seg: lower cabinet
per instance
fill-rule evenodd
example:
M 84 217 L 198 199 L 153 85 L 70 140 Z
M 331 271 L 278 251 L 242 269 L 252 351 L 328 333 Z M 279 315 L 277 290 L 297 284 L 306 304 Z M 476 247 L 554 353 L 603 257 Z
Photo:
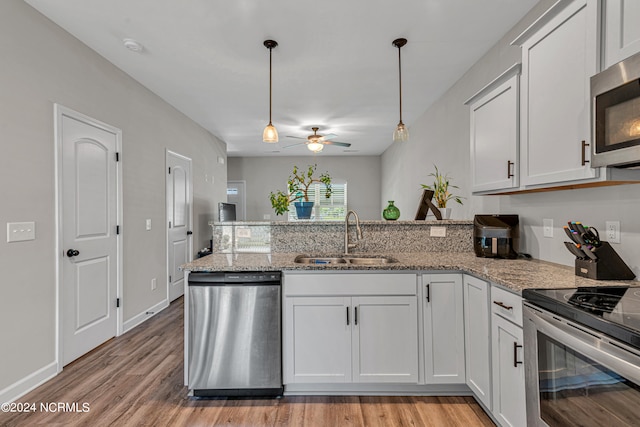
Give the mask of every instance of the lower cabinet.
M 422 279 L 423 292 L 422 297 L 424 341 L 425 369 L 425 384 L 465 384 L 465 354 L 464 331 L 463 294 L 462 274 L 423 274 Z
M 492 412 L 501 427 L 515 426 L 526 426 L 526 411 L 523 339 L 522 314 L 520 308 L 522 304 L 521 298 L 513 294 L 507 296 L 507 292 L 493 287 L 491 299 L 499 303 L 499 307 L 492 305 L 492 355 L 493 377 L 493 408 Z M 506 297 L 511 300 L 507 303 L 502 303 Z M 495 297 L 496 293 L 502 293 L 502 295 Z M 520 315 L 514 318 L 513 313 Z
M 328 274 L 323 278 L 316 275 L 299 274 L 291 278 L 285 278 L 284 349 L 284 384 L 301 383 L 418 383 L 418 336 L 417 279 L 415 274 L 406 275 Z M 322 295 L 323 292 L 342 293 L 346 295 Z M 393 291 L 412 295 L 391 295 Z M 390 295 L 367 295 L 367 292 L 386 294 Z
M 464 299 L 465 331 L 466 363 L 466 383 L 475 395 L 477 399 L 481 401 L 487 409 L 491 410 L 491 367 L 490 348 L 491 342 L 490 338 L 489 283 L 465 274 L 463 280 Z

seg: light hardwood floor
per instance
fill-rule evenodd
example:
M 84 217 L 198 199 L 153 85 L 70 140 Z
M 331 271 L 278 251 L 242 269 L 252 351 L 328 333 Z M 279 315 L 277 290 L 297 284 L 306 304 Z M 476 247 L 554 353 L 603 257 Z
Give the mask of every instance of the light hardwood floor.
M 315 396 L 285 397 L 281 399 L 194 400 L 187 398 L 183 380 L 183 303 L 181 297 L 162 312 L 132 331 L 112 340 L 65 367 L 62 373 L 42 386 L 20 399 L 18 403 L 35 403 L 36 411 L 32 413 L 0 413 L 0 425 L 5 426 L 308 426 L 466 426 L 494 426 L 492 422 L 471 397 L 329 397 Z M 72 412 L 57 411 L 48 412 L 41 410 L 41 403 L 50 406 L 58 403 L 77 404 L 78 411 Z M 83 412 L 83 404 L 88 404 L 88 411 Z

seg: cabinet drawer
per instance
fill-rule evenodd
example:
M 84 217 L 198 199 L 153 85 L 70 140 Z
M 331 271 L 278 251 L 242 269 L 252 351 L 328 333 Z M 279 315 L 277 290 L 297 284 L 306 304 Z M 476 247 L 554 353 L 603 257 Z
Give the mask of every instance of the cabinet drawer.
M 522 298 L 518 295 L 505 290 L 493 285 L 491 287 L 491 309 L 493 313 L 508 320 L 521 327 L 523 326 L 522 315 Z

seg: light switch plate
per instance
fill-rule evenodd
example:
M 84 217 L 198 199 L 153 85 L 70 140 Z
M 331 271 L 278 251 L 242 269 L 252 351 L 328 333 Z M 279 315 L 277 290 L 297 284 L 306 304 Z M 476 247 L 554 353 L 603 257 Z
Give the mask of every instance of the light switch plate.
M 433 237 L 446 237 L 446 227 L 434 226 L 433 225 L 430 229 L 430 236 Z
M 11 242 L 26 241 L 35 240 L 35 222 L 16 222 L 14 223 L 7 223 L 7 242 Z
M 152 229 L 152 224 L 151 219 L 146 219 L 146 230 L 148 231 Z

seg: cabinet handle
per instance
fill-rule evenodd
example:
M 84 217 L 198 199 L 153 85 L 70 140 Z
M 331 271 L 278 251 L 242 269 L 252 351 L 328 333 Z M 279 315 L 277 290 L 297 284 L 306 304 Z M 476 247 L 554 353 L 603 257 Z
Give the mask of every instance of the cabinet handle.
M 589 163 L 589 160 L 586 160 L 586 148 L 590 146 L 585 140 L 582 141 L 581 160 L 581 165 L 584 166 L 587 164 L 585 163 Z
M 515 163 L 508 160 L 508 165 L 507 169 L 508 175 L 508 179 L 514 177 L 514 174 L 510 171 L 512 170 L 512 166 L 515 166 Z
M 354 307 L 354 325 L 358 325 L 358 306 Z
M 426 298 L 427 302 L 430 302 L 430 284 L 427 284 L 426 287 Z
M 493 303 L 507 310 L 513 310 L 513 306 L 510 306 L 506 305 L 502 302 L 497 301 L 493 301 Z
M 522 345 L 518 345 L 517 342 L 514 342 L 514 367 L 517 368 L 518 366 L 518 364 L 522 364 L 524 362 L 516 360 L 518 359 L 517 355 L 518 351 L 518 348 L 522 348 L 523 347 Z
M 349 314 L 349 308 L 347 305 L 346 310 L 346 323 L 348 327 L 350 325 Z

